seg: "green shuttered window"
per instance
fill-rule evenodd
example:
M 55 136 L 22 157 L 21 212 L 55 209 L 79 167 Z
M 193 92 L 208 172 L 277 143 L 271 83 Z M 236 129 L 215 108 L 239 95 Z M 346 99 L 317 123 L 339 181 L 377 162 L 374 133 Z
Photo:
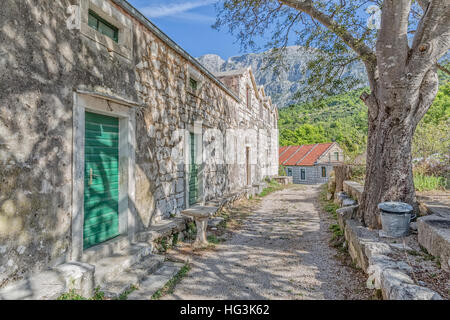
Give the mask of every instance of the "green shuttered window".
M 83 237 L 85 249 L 119 235 L 118 212 L 119 184 L 119 121 L 117 118 L 86 112 L 85 117 L 85 146 L 84 213 L 84 228 Z
M 195 161 L 196 149 L 195 135 L 192 132 L 190 135 L 190 153 L 189 176 L 189 205 L 193 205 L 193 204 L 197 203 L 198 195 L 198 167 Z
M 103 34 L 112 39 L 116 42 L 118 42 L 119 38 L 119 29 L 108 22 L 99 16 L 93 11 L 89 9 L 88 25 Z

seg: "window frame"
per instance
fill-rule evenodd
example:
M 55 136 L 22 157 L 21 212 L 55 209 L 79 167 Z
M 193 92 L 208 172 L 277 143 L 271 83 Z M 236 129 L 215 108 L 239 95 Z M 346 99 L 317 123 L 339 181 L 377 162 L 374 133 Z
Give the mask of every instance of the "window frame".
M 335 160 L 335 161 L 339 161 L 339 152 L 334 152 Z
M 287 168 L 287 176 L 293 176 L 292 168 Z
M 306 180 L 306 170 L 303 168 L 301 168 L 300 171 L 300 180 Z
M 93 10 L 89 8 L 88 13 L 88 23 L 89 27 L 90 27 L 103 35 L 111 39 L 117 43 L 119 43 L 119 35 L 120 29 L 114 25 L 103 18 Z M 113 31 L 114 35 L 115 36 L 111 37 L 107 34 L 104 33 L 99 30 L 99 24 L 101 23 L 105 25 L 105 26 L 109 28 Z M 89 19 L 91 16 L 96 19 L 97 24 L 96 28 L 90 24 L 89 23 Z
M 198 84 L 198 80 L 194 79 L 193 77 L 189 77 L 189 81 L 190 89 L 194 92 L 196 92 L 198 88 L 199 82 Z
M 327 172 L 325 171 L 327 171 L 325 166 L 322 166 L 321 169 L 321 173 L 322 177 L 326 178 L 327 176 Z

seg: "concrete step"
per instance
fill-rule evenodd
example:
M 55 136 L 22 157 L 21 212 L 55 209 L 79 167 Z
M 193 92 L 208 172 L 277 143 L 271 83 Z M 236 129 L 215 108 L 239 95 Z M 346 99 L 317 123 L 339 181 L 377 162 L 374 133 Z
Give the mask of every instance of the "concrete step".
M 128 300 L 150 300 L 154 293 L 160 289 L 180 271 L 183 266 L 183 263 L 178 263 L 166 261 L 161 268 L 152 274 L 148 276 L 139 284 L 138 289 L 134 291 L 128 295 Z
M 140 282 L 144 280 L 147 276 L 153 273 L 159 269 L 163 264 L 165 259 L 164 256 L 156 255 L 152 255 L 146 256 L 144 260 L 133 265 L 129 268 L 121 273 L 117 275 L 111 280 L 100 285 L 100 288 L 107 298 L 115 299 L 120 297 L 120 295 L 134 286 L 138 286 Z
M 150 255 L 153 249 L 148 244 L 138 243 L 121 250 L 108 257 L 100 259 L 93 264 L 95 267 L 95 283 L 97 286 L 107 282 L 112 282 L 119 275 L 132 266 L 141 261 L 146 257 Z

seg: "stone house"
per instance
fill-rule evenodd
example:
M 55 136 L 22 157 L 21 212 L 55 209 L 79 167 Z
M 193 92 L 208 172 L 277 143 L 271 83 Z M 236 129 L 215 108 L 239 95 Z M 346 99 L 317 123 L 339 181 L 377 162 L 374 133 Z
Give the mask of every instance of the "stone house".
M 247 69 L 235 78 L 212 74 L 127 2 L 122 0 L 25 0 L 3 2 L 0 17 L 0 288 L 14 281 L 48 268 L 70 261 L 83 261 L 103 244 L 121 241 L 121 246 L 131 244 L 154 225 L 178 216 L 183 209 L 248 187 L 278 173 L 278 150 L 277 109 L 261 88 L 257 87 L 251 70 Z
M 296 146 L 284 146 L 279 149 L 279 164 L 285 168 L 286 175 L 293 177 L 293 182 L 299 184 L 315 184 L 327 182 L 331 172 L 334 166 L 342 164 L 344 160 L 344 153 L 337 143 L 333 142 L 334 143 L 324 143 Z

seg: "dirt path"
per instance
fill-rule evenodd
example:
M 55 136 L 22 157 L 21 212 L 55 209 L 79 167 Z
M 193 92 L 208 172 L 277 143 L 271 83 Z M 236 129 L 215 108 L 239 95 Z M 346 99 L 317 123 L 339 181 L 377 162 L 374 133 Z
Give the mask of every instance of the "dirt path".
M 319 186 L 301 186 L 297 185 L 269 195 L 263 199 L 254 214 L 248 216 L 240 229 L 232 234 L 231 238 L 217 246 L 215 250 L 207 251 L 193 260 L 191 272 L 177 285 L 173 294 L 164 297 L 164 299 L 367 299 L 371 296 L 364 288 L 364 279 L 359 271 L 341 263 L 335 256 L 337 251 L 329 245 L 330 233 L 328 229 L 330 221 L 328 215 L 319 211 L 318 202 Z

